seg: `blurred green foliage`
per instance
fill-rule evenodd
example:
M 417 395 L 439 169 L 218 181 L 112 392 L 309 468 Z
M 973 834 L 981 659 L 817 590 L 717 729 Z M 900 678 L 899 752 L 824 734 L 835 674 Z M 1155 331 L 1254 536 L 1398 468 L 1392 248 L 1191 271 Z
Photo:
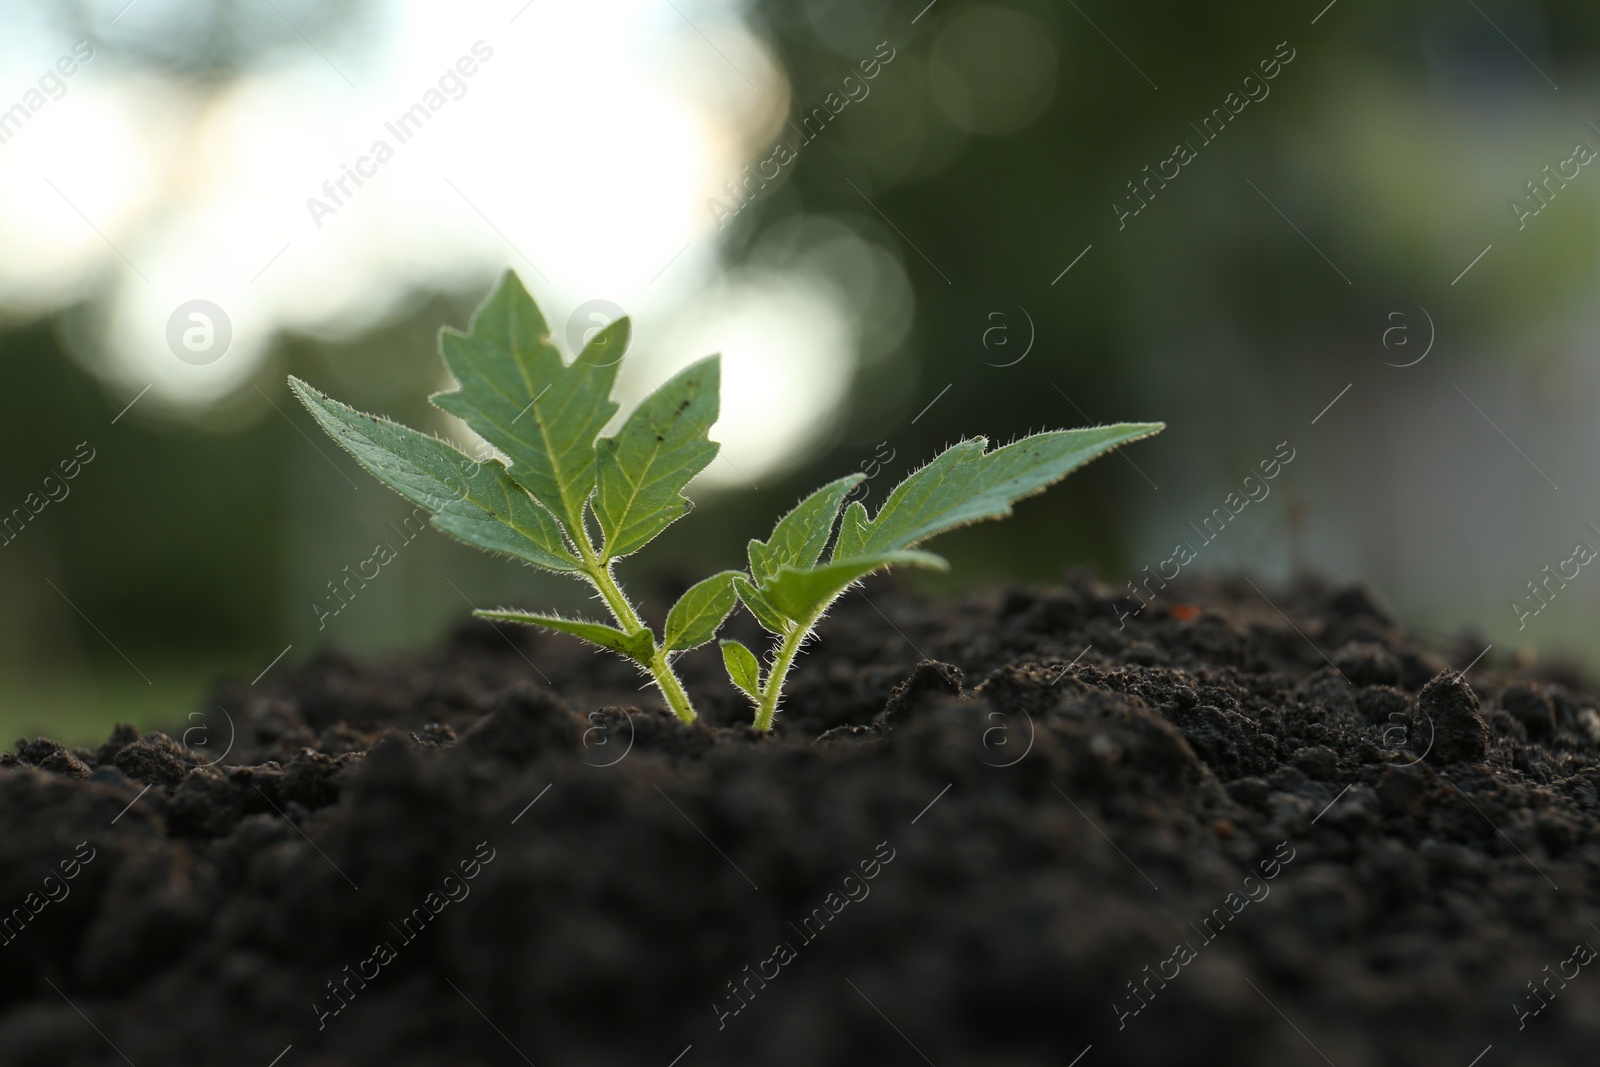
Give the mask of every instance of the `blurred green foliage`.
M 1257 459 L 1286 404 L 1313 411 L 1372 357 L 1377 330 L 1394 302 L 1425 303 L 1460 336 L 1501 339 L 1544 317 L 1567 314 L 1591 292 L 1596 276 L 1597 199 L 1577 196 L 1564 219 L 1511 240 L 1507 200 L 1584 132 L 1583 91 L 1595 82 L 1600 7 L 1577 0 L 1472 5 L 1430 0 L 1390 5 L 1301 3 L 934 3 L 910 24 L 912 5 L 875 0 L 770 0 L 756 14 L 791 81 L 795 119 L 817 106 L 885 39 L 898 51 L 863 99 L 841 114 L 722 236 L 732 264 L 799 216 L 831 215 L 900 254 L 917 307 L 910 332 L 865 355 L 837 433 L 801 467 L 753 492 L 719 495 L 661 538 L 662 570 L 624 575 L 644 588 L 728 563 L 806 488 L 872 462 L 881 441 L 894 449 L 880 481 L 888 485 L 958 436 L 981 433 L 999 442 L 1031 429 L 1162 418 L 1174 428 L 1139 452 L 1140 474 L 1111 459 L 1020 510 L 1015 521 L 963 531 L 940 544 L 961 580 L 1049 577 L 1078 560 L 1127 568 L 1133 528 L 1171 476 L 1223 484 Z M 64 351 L 60 322 L 24 322 L 0 331 L 0 510 L 15 507 L 83 440 L 97 459 L 0 554 L 0 725 L 84 741 L 121 718 L 146 726 L 182 721 L 222 669 L 248 680 L 291 642 L 293 662 L 326 642 L 361 648 L 421 645 L 477 604 L 527 597 L 578 607 L 577 591 L 426 533 L 323 630 L 312 605 L 332 579 L 388 538 L 410 509 L 322 441 L 282 388 L 285 372 L 300 374 L 364 409 L 443 431 L 447 424 L 420 398 L 442 383 L 434 339 L 441 324 L 462 326 L 479 293 L 421 296 L 398 321 L 343 345 L 286 337 L 255 383 L 198 426 L 117 414 L 123 404 Z M 1120 230 L 1115 204 L 1283 41 L 1296 57 L 1220 136 Z M 1499 240 L 1490 289 L 1451 288 L 1448 280 L 1486 243 Z M 203 66 L 204 78 L 226 77 L 233 60 Z M 1030 355 L 1007 367 L 1028 335 Z

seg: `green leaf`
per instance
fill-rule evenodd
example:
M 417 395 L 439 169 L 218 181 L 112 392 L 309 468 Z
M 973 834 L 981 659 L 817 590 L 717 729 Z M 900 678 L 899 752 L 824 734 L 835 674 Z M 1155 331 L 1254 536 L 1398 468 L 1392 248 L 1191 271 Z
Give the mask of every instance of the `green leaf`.
M 511 459 L 510 475 L 562 522 L 573 541 L 585 536 L 582 510 L 595 484 L 595 438 L 618 409 L 609 398 L 621 352 L 628 340 L 629 322 L 621 318 L 599 333 L 571 365 L 565 364 L 540 311 L 513 272 L 507 272 L 498 288 L 474 316 L 468 334 L 447 329 L 440 338 L 444 359 L 459 385 L 458 390 L 433 396 L 434 405 L 465 420 L 470 427 Z
M 533 625 L 574 636 L 596 645 L 621 654 L 648 667 L 653 657 L 655 649 L 653 637 L 647 628 L 630 634 L 608 625 L 580 620 L 572 620 L 511 609 L 474 611 L 477 616 L 488 619 Z
M 985 454 L 982 438 L 960 441 L 904 480 L 891 493 L 870 523 L 858 501 L 847 509 L 833 553 L 835 559 L 873 555 L 906 548 L 939 533 L 982 520 L 1008 516 L 1014 501 L 1041 491 L 1075 469 L 1121 445 L 1164 430 L 1162 423 L 1128 423 L 1036 434 Z
M 806 618 L 825 606 L 852 583 L 871 572 L 895 564 L 912 565 L 939 570 L 947 570 L 949 565 L 942 557 L 921 551 L 897 551 L 836 561 L 812 568 L 783 567 L 772 580 L 763 584 L 761 591 L 776 610 L 789 617 L 798 620 Z
M 737 595 L 731 582 L 743 572 L 728 570 L 697 583 L 685 592 L 669 612 L 665 623 L 663 649 L 670 652 L 694 648 L 711 641 L 737 603 Z
M 596 442 L 598 489 L 592 506 L 605 537 L 604 561 L 631 554 L 687 512 L 690 504 L 680 490 L 716 456 L 719 446 L 708 439 L 708 431 L 719 415 L 720 358 L 713 355 L 681 371 L 639 405 L 615 436 Z
M 816 563 L 827 543 L 845 498 L 854 487 L 865 479 L 859 472 L 831 482 L 809 495 L 778 522 L 767 542 L 752 540 L 749 545 L 750 574 L 759 582 L 772 577 L 783 566 L 808 567 Z
M 847 506 L 840 524 L 838 536 L 830 554 L 831 558 L 843 559 L 863 553 L 865 540 L 870 526 L 870 521 L 864 505 L 859 501 L 854 501 Z
M 533 538 L 521 532 L 516 526 L 526 527 L 526 516 L 515 525 L 509 525 L 500 516 L 507 513 L 484 510 L 469 505 L 451 507 L 430 519 L 433 526 L 469 545 L 514 557 L 543 568 L 563 573 L 579 573 L 583 567 L 576 558 L 564 552 L 558 556 Z M 541 534 L 555 541 L 559 541 L 561 534 L 559 523 L 529 498 L 521 488 L 513 484 L 506 489 L 511 503 L 510 514 L 516 514 L 523 509 L 524 500 L 549 527 Z
M 501 552 L 556 572 L 577 572 L 582 566 L 565 541 L 560 524 L 513 480 L 499 461 L 478 463 L 443 441 L 395 423 L 360 412 L 330 398 L 295 377 L 289 377 L 289 386 L 327 433 L 369 471 L 407 499 L 433 512 L 435 526 L 473 545 Z
M 751 582 L 743 576 L 733 578 L 733 585 L 740 598 L 763 627 L 776 634 L 786 634 L 794 628 L 795 620 L 785 618 Z
M 772 553 L 765 543 L 753 538 L 748 544 L 747 550 L 750 567 L 750 573 L 759 579 L 763 579 L 774 574 L 780 565 L 774 561 Z
M 732 683 L 753 700 L 760 700 L 761 669 L 756 657 L 748 648 L 738 641 L 725 639 L 720 642 L 725 666 Z

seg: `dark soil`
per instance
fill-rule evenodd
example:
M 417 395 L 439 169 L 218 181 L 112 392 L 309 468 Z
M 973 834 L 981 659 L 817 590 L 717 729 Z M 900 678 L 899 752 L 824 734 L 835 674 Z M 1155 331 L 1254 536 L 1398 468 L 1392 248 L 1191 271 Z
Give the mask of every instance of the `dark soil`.
M 1600 697 L 1572 671 L 1513 672 L 1494 652 L 1460 675 L 1483 644 L 1432 650 L 1410 640 L 1362 588 L 1305 586 L 1267 600 L 1246 582 L 1190 587 L 1118 628 L 1113 590 L 1081 574 L 1058 588 L 985 592 L 941 603 L 876 584 L 847 596 L 799 667 L 776 735 L 755 736 L 711 648 L 681 664 L 713 726 L 679 727 L 626 667 L 555 636 L 471 624 L 436 655 L 361 665 L 336 656 L 219 688 L 214 711 L 163 736 L 120 729 L 98 750 L 27 740 L 0 762 L 0 1062 L 7 1064 L 323 1064 L 756 1065 L 1412 1065 L 1595 1064 L 1600 1046 L 1600 900 Z

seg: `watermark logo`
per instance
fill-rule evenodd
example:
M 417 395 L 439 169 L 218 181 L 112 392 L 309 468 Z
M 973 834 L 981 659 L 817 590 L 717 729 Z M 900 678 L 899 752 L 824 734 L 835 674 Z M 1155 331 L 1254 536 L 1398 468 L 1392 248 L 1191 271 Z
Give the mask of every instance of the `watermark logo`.
M 1392 324 L 1386 328 L 1382 335 L 1382 343 L 1385 350 L 1393 351 L 1402 356 L 1408 355 L 1411 346 L 1410 329 L 1404 312 L 1396 311 L 1388 313 L 1387 319 Z M 1420 355 L 1408 362 L 1398 362 L 1382 361 L 1388 366 L 1402 368 L 1414 366 L 1422 361 L 1430 353 L 1436 338 L 1436 329 L 1429 313 L 1419 306 L 1429 326 L 1429 337 Z M 1409 349 L 1405 352 L 1399 352 L 1400 349 Z
M 232 340 L 231 320 L 220 306 L 210 300 L 194 299 L 179 305 L 170 315 L 166 329 L 166 339 L 170 349 L 177 358 L 192 365 L 203 366 L 215 363 L 227 352 Z
M 1434 725 L 1430 715 L 1418 705 L 1414 716 L 1408 716 L 1405 712 L 1395 711 L 1388 714 L 1388 722 L 1380 734 L 1379 744 L 1386 755 L 1385 764 L 1403 768 L 1419 763 L 1428 756 L 1434 741 Z M 1413 755 L 1418 742 L 1422 742 L 1420 753 Z M 1426 735 L 1425 743 L 1421 736 L 1413 736 L 1413 732 L 1419 735 L 1425 731 Z
M 630 754 L 635 738 L 633 719 L 626 709 L 619 709 L 626 723 L 628 735 L 626 746 L 613 758 L 609 758 L 609 751 L 602 753 L 598 751 L 611 743 L 610 730 L 616 725 L 615 716 L 602 709 L 595 709 L 586 716 L 591 725 L 582 733 L 581 742 L 586 753 L 595 752 L 600 759 L 591 759 L 586 756 L 584 762 L 589 766 L 603 768 L 615 766 Z
M 434 919 L 449 905 L 466 901 L 472 890 L 470 884 L 496 857 L 496 850 L 486 841 L 478 843 L 472 857 L 458 862 L 459 875 L 450 867 L 444 868 L 447 872 L 409 913 L 400 918 L 398 926 L 391 920 L 388 925 L 396 932 L 398 944 L 386 939 L 378 943 L 371 954 L 354 965 L 347 964 L 324 984 L 329 995 L 320 994 L 310 1003 L 319 1021 L 318 1031 L 326 1028 L 328 1018 L 337 1016 L 363 991 L 383 973 L 383 969 L 395 960 L 403 949 L 422 935 Z
M 872 858 L 858 861 L 859 874 L 853 869 L 836 884 L 809 913 L 800 917 L 798 926 L 791 920 L 789 926 L 795 932 L 798 945 L 786 939 L 775 946 L 773 953 L 753 966 L 746 964 L 736 976 L 726 982 L 727 996 L 721 996 L 710 1005 L 719 1022 L 718 1031 L 725 1029 L 729 1019 L 741 1013 L 769 983 L 776 981 L 786 966 L 797 959 L 801 951 L 817 938 L 849 904 L 864 902 L 870 895 L 872 881 L 896 858 L 897 852 L 886 840 L 876 846 Z
M 981 342 L 985 352 L 1007 361 L 1001 362 L 992 362 L 987 358 L 983 359 L 987 366 L 999 368 L 1011 367 L 1021 362 L 1030 353 L 1036 338 L 1036 330 L 1028 311 L 1018 306 L 1028 327 L 1026 342 L 1019 345 L 1012 336 L 1006 313 L 1002 311 L 989 312 L 987 318 L 989 324 L 981 336 Z M 1013 358 L 1006 359 L 1019 347 L 1021 352 Z
M 1519 196 L 1508 201 L 1509 206 L 1518 223 L 1518 231 L 1525 229 L 1527 220 L 1540 214 L 1569 183 L 1579 177 L 1581 168 L 1594 161 L 1600 154 L 1585 142 L 1580 141 L 1575 143 L 1569 156 L 1557 164 L 1554 172 L 1548 163 L 1542 168 L 1540 175 L 1526 183 L 1528 198 L 1526 202 Z
M 575 354 L 582 353 L 600 333 L 626 314 L 625 310 L 614 302 L 603 299 L 592 299 L 580 304 L 568 317 L 565 336 L 569 351 Z M 624 354 L 619 347 L 618 351 L 608 353 L 597 349 L 596 356 L 606 357 L 604 362 L 595 361 L 595 366 L 610 366 L 620 360 Z
M 861 461 L 858 466 L 864 480 L 857 483 L 844 498 L 846 502 L 860 502 L 864 504 L 870 492 L 870 484 L 883 469 L 884 465 L 894 460 L 896 451 L 885 442 L 880 442 L 871 459 Z M 885 449 L 889 450 L 887 456 L 882 453 Z
M 728 199 L 708 198 L 706 204 L 709 214 L 720 231 L 748 206 L 797 159 L 804 147 L 817 138 L 830 122 L 851 104 L 863 102 L 871 93 L 870 82 L 897 56 L 897 50 L 885 40 L 877 44 L 873 56 L 858 62 L 859 78 L 854 71 L 841 80 L 838 91 L 831 91 L 808 113 L 798 115 L 798 125 L 792 120 L 787 124 L 799 137 L 792 145 L 788 140 L 778 142 L 766 157 L 743 167 L 742 176 L 724 181 L 722 188 Z
M 1027 726 L 1026 743 L 1014 757 L 1010 756 L 1015 746 L 1009 747 L 1011 743 L 1009 715 L 1000 711 L 990 711 L 986 717 L 990 720 L 1001 720 L 983 731 L 981 741 L 986 754 L 982 761 L 993 767 L 1008 768 L 1016 765 L 1030 753 L 1035 740 L 1035 728 L 1030 715 L 1024 710 L 1022 714 Z
M 196 711 L 188 714 L 188 720 L 200 719 L 200 722 L 185 729 L 181 739 L 184 746 L 192 750 L 210 750 L 210 724 L 203 712 Z M 195 764 L 196 768 L 208 768 L 216 765 L 226 758 L 236 738 L 236 729 L 227 710 L 219 706 L 218 710 L 223 713 L 229 728 L 228 742 L 219 756 L 205 763 Z
M 1600 551 L 1586 541 L 1578 541 L 1569 557 L 1558 561 L 1553 568 L 1547 564 L 1542 567 L 1542 577 L 1537 582 L 1530 580 L 1525 584 L 1529 595 L 1513 601 L 1511 605 L 1519 621 L 1519 631 L 1525 628 L 1528 620 L 1538 615 L 1556 599 L 1560 592 L 1579 577 L 1583 567 L 1600 557 Z M 1600 527 L 1590 520 L 1588 527 L 1600 534 Z M 1534 604 L 1531 608 L 1525 606 L 1524 601 Z
M 0 146 L 17 135 L 31 118 L 49 103 L 65 96 L 68 90 L 67 80 L 95 57 L 94 47 L 87 40 L 80 40 L 73 45 L 69 54 L 62 55 L 51 69 L 47 67 L 37 79 L 36 87 L 28 88 L 18 101 L 7 107 L 0 103 Z
M 1197 144 L 1186 139 L 1174 145 L 1172 155 L 1159 161 L 1153 171 L 1149 164 L 1144 165 L 1139 175 L 1127 180 L 1126 185 L 1130 195 L 1122 197 L 1111 205 L 1119 223 L 1118 231 L 1125 229 L 1127 220 L 1140 214 L 1170 182 L 1176 181 L 1187 166 L 1199 158 L 1200 153 L 1234 122 L 1248 105 L 1264 101 L 1271 93 L 1269 82 L 1297 57 L 1297 51 L 1286 41 L 1278 43 L 1272 56 L 1258 61 L 1259 76 L 1254 69 L 1243 78 L 1238 90 L 1230 91 L 1225 98 L 1196 124 L 1191 120 L 1188 125 L 1195 131 Z
M 53 871 L 43 877 L 38 889 L 29 891 L 19 904 L 6 913 L 0 913 L 0 947 L 7 946 L 18 937 L 38 914 L 51 904 L 65 900 L 71 893 L 70 882 L 78 876 L 83 867 L 95 859 L 98 851 L 85 840 L 77 846 L 72 857 L 58 861 L 59 876 Z
M 58 461 L 59 477 L 53 472 L 43 477 L 37 490 L 28 492 L 20 505 L 13 507 L 9 513 L 0 513 L 0 547 L 4 547 L 17 538 L 33 519 L 52 503 L 58 503 L 67 499 L 71 491 L 70 482 L 96 457 L 97 451 L 85 440 L 78 444 L 72 457 Z
M 323 228 L 325 218 L 336 214 L 351 201 L 367 180 L 377 178 L 381 168 L 396 156 L 398 148 L 419 135 L 431 122 L 432 117 L 452 102 L 461 100 L 469 91 L 468 81 L 494 56 L 494 49 L 480 39 L 471 45 L 469 54 L 461 54 L 454 64 L 441 72 L 434 86 L 428 88 L 394 119 L 384 123 L 384 130 L 388 136 L 375 138 L 365 153 L 355 158 L 354 165 L 342 162 L 339 175 L 323 181 L 320 197 L 313 195 L 305 200 L 309 216 L 317 230 Z M 446 176 L 445 181 L 474 211 L 478 210 Z

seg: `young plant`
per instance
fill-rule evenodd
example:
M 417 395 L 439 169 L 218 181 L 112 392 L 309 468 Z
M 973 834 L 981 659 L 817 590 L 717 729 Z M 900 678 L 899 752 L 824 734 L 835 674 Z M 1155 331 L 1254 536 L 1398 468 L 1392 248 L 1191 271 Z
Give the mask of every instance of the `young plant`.
M 610 437 L 598 436 L 619 408 L 609 396 L 631 330 L 625 317 L 599 332 L 569 365 L 558 352 L 539 308 L 511 272 L 474 316 L 468 333 L 443 331 L 442 354 L 460 388 L 431 397 L 436 406 L 461 418 L 505 457 L 476 461 L 438 438 L 353 410 L 291 376 L 288 383 L 326 432 L 381 481 L 433 514 L 432 524 L 462 541 L 592 585 L 616 625 L 509 609 L 476 612 L 484 618 L 527 623 L 574 636 L 624 656 L 649 674 L 678 718 L 691 723 L 697 716 L 672 664 L 677 654 L 710 643 L 740 601 L 775 638 L 766 665 L 737 640 L 720 642 L 729 677 L 755 706 L 754 726 L 771 730 L 792 662 L 832 603 L 863 576 L 897 564 L 946 570 L 947 561 L 914 547 L 936 534 L 977 521 L 1008 516 L 1014 501 L 1042 490 L 1093 458 L 1165 428 L 1156 422 L 1038 433 L 989 452 L 982 437 L 959 441 L 901 482 L 872 517 L 859 501 L 840 507 L 863 476 L 855 473 L 822 486 L 777 522 L 769 538 L 748 543 L 748 570 L 725 570 L 692 586 L 668 612 L 660 636 L 646 625 L 613 574 L 615 562 L 637 551 L 691 508 L 681 491 L 718 453 L 707 433 L 719 416 L 719 356 L 689 365 L 644 400 Z

